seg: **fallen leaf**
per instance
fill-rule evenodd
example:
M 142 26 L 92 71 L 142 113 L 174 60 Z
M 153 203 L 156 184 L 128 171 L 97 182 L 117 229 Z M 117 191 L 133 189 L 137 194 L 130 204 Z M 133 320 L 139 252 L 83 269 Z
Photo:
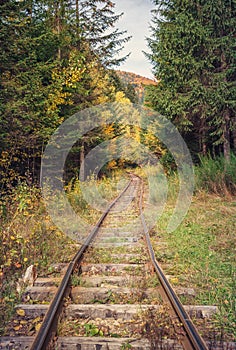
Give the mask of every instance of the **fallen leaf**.
M 22 325 L 18 325 L 13 327 L 15 331 L 17 331 L 22 328 Z
M 170 278 L 170 283 L 174 284 L 178 284 L 179 282 L 179 281 L 178 277 L 174 277 Z
M 25 320 L 21 320 L 20 323 L 21 324 L 23 325 L 29 323 Z
M 17 309 L 16 312 L 19 316 L 25 316 L 25 311 L 22 309 Z
M 40 327 L 41 327 L 41 323 L 39 323 L 35 326 L 35 330 L 38 331 L 39 331 Z
M 33 324 L 38 323 L 41 319 L 41 317 L 39 316 L 35 318 L 32 322 Z
M 18 262 L 16 262 L 15 265 L 16 268 L 20 268 L 22 265 Z

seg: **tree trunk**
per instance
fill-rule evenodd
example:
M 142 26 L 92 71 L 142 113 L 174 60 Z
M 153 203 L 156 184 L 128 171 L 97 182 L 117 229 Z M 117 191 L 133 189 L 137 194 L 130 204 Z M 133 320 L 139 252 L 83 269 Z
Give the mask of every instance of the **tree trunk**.
M 55 28 L 59 38 L 61 30 L 60 23 L 60 2 L 59 0 L 54 3 L 55 9 Z M 61 52 L 60 43 L 59 43 L 57 55 L 58 55 L 58 59 L 61 60 Z
M 203 156 L 205 156 L 207 153 L 207 129 L 206 120 L 204 116 L 202 116 L 200 120 L 199 133 L 199 142 L 200 150 Z
M 228 164 L 230 161 L 230 112 L 226 105 L 225 107 L 223 117 L 224 122 L 223 131 L 223 150 L 225 159 Z M 227 67 L 227 63 L 225 54 L 226 53 L 222 52 L 221 57 L 221 69 L 222 71 L 226 71 Z M 227 79 L 225 74 L 224 81 L 226 85 L 227 83 Z M 222 35 L 223 37 L 223 32 Z
M 236 117 L 233 117 L 232 119 L 232 123 L 231 127 L 232 131 L 232 145 L 234 153 L 236 154 Z
M 79 4 L 79 0 L 76 0 L 76 26 L 77 44 L 78 50 L 80 50 L 80 40 L 81 42 L 80 37 L 80 13 Z
M 76 0 L 76 25 L 78 29 L 79 26 L 79 0 Z
M 80 181 L 85 181 L 85 162 L 84 164 L 85 156 L 84 145 L 84 141 L 82 141 L 82 143 L 80 153 L 80 173 L 79 175 Z
M 223 145 L 224 157 L 227 163 L 231 162 L 230 161 L 230 117 L 229 110 L 227 109 L 224 114 L 224 132 L 223 130 L 224 141 Z

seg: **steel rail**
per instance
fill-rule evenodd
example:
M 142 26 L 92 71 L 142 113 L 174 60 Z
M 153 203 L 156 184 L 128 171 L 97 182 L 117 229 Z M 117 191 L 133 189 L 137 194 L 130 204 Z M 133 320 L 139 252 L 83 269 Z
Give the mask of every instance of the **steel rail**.
M 209 350 L 206 344 L 196 329 L 175 292 L 166 277 L 161 268 L 158 264 L 155 257 L 155 253 L 152 246 L 150 238 L 149 232 L 142 209 L 143 185 L 142 181 L 141 193 L 139 201 L 139 205 L 140 215 L 144 231 L 146 243 L 151 261 L 159 279 L 164 295 L 172 308 L 175 314 L 181 322 L 186 333 L 186 337 L 180 340 L 185 350 Z
M 85 242 L 77 252 L 68 266 L 64 276 L 58 288 L 56 293 L 49 306 L 49 308 L 46 313 L 40 328 L 29 350 L 40 350 L 53 349 L 53 338 L 55 337 L 57 328 L 58 320 L 63 308 L 64 298 L 70 294 L 71 288 L 71 276 L 76 267 L 79 267 L 83 258 L 84 254 L 94 239 L 102 223 L 112 208 L 123 195 L 129 187 L 131 185 L 132 179 L 131 179 L 126 186 L 116 198 L 112 202 L 107 208 L 91 232 L 88 236 Z

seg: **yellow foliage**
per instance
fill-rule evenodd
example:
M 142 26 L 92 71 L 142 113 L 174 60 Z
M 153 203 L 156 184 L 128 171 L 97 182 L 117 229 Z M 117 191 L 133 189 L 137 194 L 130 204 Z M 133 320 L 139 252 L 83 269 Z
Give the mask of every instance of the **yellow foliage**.
M 111 125 L 106 125 L 103 129 L 103 134 L 110 136 L 114 136 L 114 124 L 109 124 Z
M 130 100 L 126 97 L 125 96 L 124 92 L 120 91 L 118 91 L 115 96 L 115 101 L 123 104 L 131 104 Z
M 77 83 L 83 78 L 83 75 L 86 69 L 85 68 L 81 68 L 77 66 L 71 66 L 68 70 L 67 66 L 66 68 L 63 68 L 62 72 L 64 79 L 64 85 L 68 87 L 76 88 L 77 87 Z
M 116 164 L 116 160 L 112 160 L 108 163 L 107 167 L 108 169 L 112 169 L 112 168 L 116 167 L 117 163 Z
M 115 87 L 111 85 L 109 76 L 101 65 L 95 59 L 91 61 L 89 59 L 85 62 L 85 57 L 79 55 L 77 50 L 73 50 L 70 54 L 68 65 L 65 67 L 56 67 L 52 73 L 52 80 L 56 83 L 52 85 L 52 89 L 48 96 L 48 101 L 46 109 L 47 113 L 53 113 L 58 111 L 60 105 L 74 105 L 75 97 L 77 93 L 80 95 L 84 93 L 84 97 L 89 96 L 88 101 L 84 98 L 85 102 L 83 102 L 85 108 L 90 105 L 97 105 L 106 103 L 113 99 L 115 94 Z
M 67 92 L 63 92 L 62 87 L 59 89 L 54 91 L 54 92 L 49 94 L 48 97 L 47 112 L 56 111 L 58 108 L 58 106 L 64 104 L 64 105 L 68 105 L 72 104 L 72 101 L 70 100 L 71 94 Z
M 170 279 L 170 283 L 175 284 L 175 285 L 179 283 L 179 279 L 176 277 L 171 277 Z

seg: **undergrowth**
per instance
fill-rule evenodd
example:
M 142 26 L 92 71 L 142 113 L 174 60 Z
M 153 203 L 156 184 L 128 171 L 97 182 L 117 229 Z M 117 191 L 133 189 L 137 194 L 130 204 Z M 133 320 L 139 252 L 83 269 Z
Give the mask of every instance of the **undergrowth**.
M 1 198 L 0 205 L 1 218 L 0 221 L 0 334 L 3 333 L 5 324 L 11 315 L 15 304 L 19 301 L 20 293 L 16 288 L 18 279 L 22 277 L 29 265 L 35 265 L 38 275 L 49 274 L 51 263 L 68 261 L 68 257 L 72 257 L 74 253 L 71 240 L 55 227 L 45 209 L 39 189 L 30 187 L 23 183 L 21 183 L 6 197 Z

